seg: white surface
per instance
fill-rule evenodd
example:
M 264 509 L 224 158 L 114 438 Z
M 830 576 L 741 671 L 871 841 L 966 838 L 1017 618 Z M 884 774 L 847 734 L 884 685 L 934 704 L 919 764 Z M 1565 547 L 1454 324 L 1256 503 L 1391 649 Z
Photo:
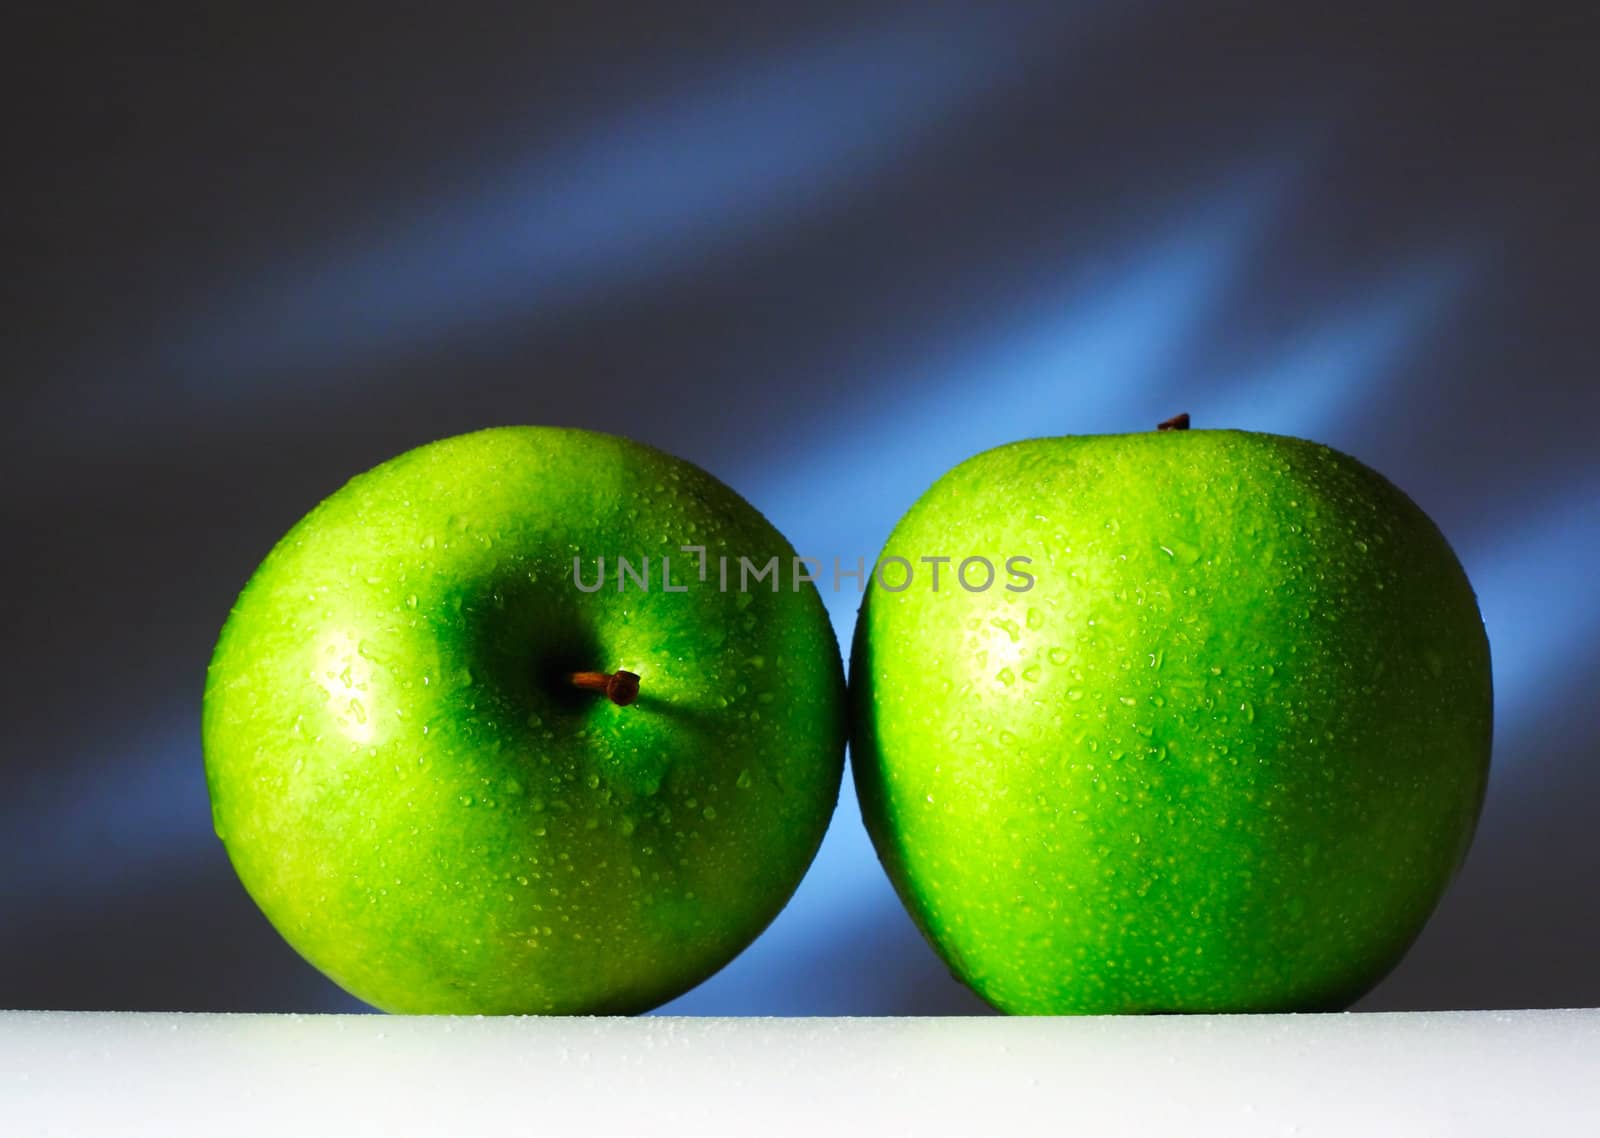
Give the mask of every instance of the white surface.
M 383 1135 L 818 1134 L 1339 1135 L 1600 1135 L 1600 1010 L 1299 1016 L 1030 1019 L 469 1019 L 362 1016 L 256 1016 L 0 1012 L 0 1134 L 13 1138 L 35 1135 Z

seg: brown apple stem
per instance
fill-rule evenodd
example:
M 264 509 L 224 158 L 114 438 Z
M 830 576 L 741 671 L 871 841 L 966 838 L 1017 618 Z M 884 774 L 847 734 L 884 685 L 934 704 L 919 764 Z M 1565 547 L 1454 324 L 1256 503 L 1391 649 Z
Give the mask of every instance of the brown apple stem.
M 637 674 L 624 670 L 619 670 L 614 673 L 590 671 L 572 673 L 569 678 L 573 686 L 580 689 L 602 693 L 617 706 L 626 706 L 635 701 L 639 694 L 640 678 Z
M 1190 415 L 1186 411 L 1159 423 L 1157 429 L 1161 431 L 1178 430 L 1188 430 L 1190 426 Z

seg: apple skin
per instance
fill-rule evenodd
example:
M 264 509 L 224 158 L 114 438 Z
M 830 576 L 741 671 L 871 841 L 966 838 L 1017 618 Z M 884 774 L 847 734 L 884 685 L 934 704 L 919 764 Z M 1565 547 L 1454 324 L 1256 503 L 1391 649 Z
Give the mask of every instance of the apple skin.
M 354 479 L 296 525 L 257 569 L 227 620 L 208 673 L 203 714 L 204 751 L 216 829 L 242 882 L 271 922 L 303 956 L 354 995 L 385 1010 L 432 1013 L 632 1013 L 682 993 L 727 963 L 780 912 L 815 854 L 837 799 L 846 733 L 844 679 L 838 646 L 815 588 L 721 592 L 679 545 L 706 545 L 709 556 L 792 557 L 789 544 L 750 504 L 698 467 L 625 439 L 577 430 L 501 427 L 422 446 Z M 651 590 L 579 592 L 572 579 L 575 554 L 592 584 L 597 556 L 651 557 Z M 642 676 L 638 702 L 621 707 L 565 681 L 571 671 L 622 668 Z M 662 593 L 659 563 L 664 554 L 684 592 Z
M 851 757 L 864 819 L 885 869 L 910 913 L 955 974 L 1001 1011 L 1030 1014 L 1321 1010 L 1346 1007 L 1387 973 L 1416 937 L 1466 853 L 1486 789 L 1492 712 L 1489 648 L 1470 583 L 1439 530 L 1399 489 L 1353 458 L 1305 440 L 1236 431 L 1172 431 L 1027 440 L 976 455 L 941 478 L 896 526 L 884 556 L 1031 556 L 1032 590 L 965 592 L 944 575 L 940 590 L 868 588 L 850 664 L 855 723 Z

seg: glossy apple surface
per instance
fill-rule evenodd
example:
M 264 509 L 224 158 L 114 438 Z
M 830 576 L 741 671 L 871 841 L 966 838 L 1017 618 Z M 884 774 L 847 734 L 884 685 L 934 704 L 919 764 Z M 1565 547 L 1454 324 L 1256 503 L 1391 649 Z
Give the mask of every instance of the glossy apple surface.
M 837 645 L 814 587 L 721 591 L 680 545 L 760 560 L 793 555 L 785 539 L 743 499 L 699 468 L 628 440 L 570 429 L 504 428 L 452 438 L 411 451 L 351 481 L 293 528 L 254 574 L 227 621 L 207 676 L 203 739 L 216 828 L 243 883 L 277 929 L 311 962 L 356 996 L 389 1011 L 458 1013 L 638 1012 L 680 994 L 736 956 L 782 908 L 814 855 L 837 799 L 845 728 L 843 678 Z M 599 557 L 651 558 L 651 586 L 583 592 L 574 584 L 574 555 L 592 586 Z M 622 670 L 641 676 L 638 700 L 625 707 L 569 683 L 572 672 Z M 661 558 L 670 558 L 675 593 L 662 591 Z
M 1031 557 L 1032 589 L 967 592 L 946 574 L 937 593 L 921 582 L 897 593 L 872 585 L 857 628 L 851 675 L 855 708 L 853 763 L 866 824 L 901 899 L 955 973 L 995 1006 L 1016 1013 L 1297 1010 L 1344 1007 L 1384 976 L 1417 935 L 1467 850 L 1486 785 L 1492 709 L 1488 643 L 1470 585 L 1440 531 L 1401 491 L 1353 458 L 1303 440 L 1228 430 L 1026 440 L 978 455 L 942 477 L 897 525 L 884 556 Z

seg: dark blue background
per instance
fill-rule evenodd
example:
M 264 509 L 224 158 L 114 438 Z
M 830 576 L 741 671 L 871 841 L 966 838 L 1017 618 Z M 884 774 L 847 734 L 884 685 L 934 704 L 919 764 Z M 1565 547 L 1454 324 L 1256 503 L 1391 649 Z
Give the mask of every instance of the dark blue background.
M 54 7 L 46 25 L 13 28 L 16 136 L 6 150 L 3 518 L 4 683 L 0 685 L 0 1007 L 346 1010 L 355 1006 L 279 941 L 237 884 L 210 827 L 198 742 L 198 698 L 214 634 L 253 565 L 299 515 L 354 473 L 432 437 L 508 421 L 578 425 L 631 435 L 701 463 L 742 491 L 809 555 L 873 556 L 895 520 L 938 473 L 979 449 L 1027 435 L 1144 429 L 1170 414 L 1328 441 L 1383 470 L 1437 518 L 1477 583 L 1495 654 L 1498 724 L 1492 789 L 1471 861 L 1411 957 L 1363 1006 L 1396 1008 L 1600 1005 L 1600 840 L 1595 837 L 1600 547 L 1595 258 L 1600 249 L 1600 41 L 1590 5 L 1059 4 L 1047 6 L 432 5 L 423 14 L 332 0 L 315 5 Z M 668 1010 L 751 1014 L 979 1011 L 917 938 L 874 862 L 848 787 L 822 855 L 787 912 L 737 963 Z M 831 597 L 840 637 L 849 635 L 855 597 Z

